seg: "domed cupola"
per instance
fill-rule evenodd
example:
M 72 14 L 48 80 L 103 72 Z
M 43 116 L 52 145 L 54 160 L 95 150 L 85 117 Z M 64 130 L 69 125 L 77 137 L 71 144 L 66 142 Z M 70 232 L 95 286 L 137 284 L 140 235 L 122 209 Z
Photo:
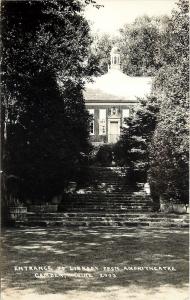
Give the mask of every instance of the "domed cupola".
M 111 65 L 110 69 L 114 70 L 112 69 L 120 70 L 120 53 L 119 49 L 115 46 L 114 46 L 111 51 Z

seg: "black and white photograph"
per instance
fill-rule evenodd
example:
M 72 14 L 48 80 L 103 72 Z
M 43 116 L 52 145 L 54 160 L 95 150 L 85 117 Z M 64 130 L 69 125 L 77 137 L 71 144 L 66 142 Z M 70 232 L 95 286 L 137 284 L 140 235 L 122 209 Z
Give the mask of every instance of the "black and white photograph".
M 1 91 L 1 296 L 3 300 L 189 300 L 189 295 L 189 5 L 189 0 L 1 0 Z

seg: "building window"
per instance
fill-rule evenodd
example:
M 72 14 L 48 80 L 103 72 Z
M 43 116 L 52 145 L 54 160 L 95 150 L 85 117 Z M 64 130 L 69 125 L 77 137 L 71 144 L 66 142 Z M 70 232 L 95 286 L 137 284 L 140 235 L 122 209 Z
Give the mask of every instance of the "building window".
M 89 126 L 90 130 L 89 129 L 90 135 L 94 135 L 94 109 L 88 109 L 89 115 L 90 113 L 91 118 Z
M 99 135 L 106 135 L 106 109 L 100 109 L 99 112 Z
M 130 113 L 129 115 L 129 109 L 123 109 L 122 112 L 122 126 L 126 128 L 128 127 L 125 122 L 126 119 L 129 118 Z

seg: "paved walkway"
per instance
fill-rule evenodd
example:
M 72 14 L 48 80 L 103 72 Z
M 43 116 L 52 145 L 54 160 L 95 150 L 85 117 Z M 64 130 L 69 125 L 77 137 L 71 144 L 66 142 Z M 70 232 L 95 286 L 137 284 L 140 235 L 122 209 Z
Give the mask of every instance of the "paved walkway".
M 188 231 L 184 229 L 176 229 L 114 228 L 89 228 L 81 229 L 47 228 L 24 228 L 20 229 L 8 229 L 2 232 L 3 239 L 2 266 L 2 300 L 74 300 L 124 300 L 128 299 L 141 300 L 188 300 Z

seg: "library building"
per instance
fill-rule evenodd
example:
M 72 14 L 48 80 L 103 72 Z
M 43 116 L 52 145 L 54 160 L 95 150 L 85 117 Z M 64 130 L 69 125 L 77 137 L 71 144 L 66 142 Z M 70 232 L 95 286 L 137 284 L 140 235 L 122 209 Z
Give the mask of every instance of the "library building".
M 120 53 L 117 47 L 113 47 L 111 52 L 110 65 L 107 73 L 99 77 L 93 78 L 93 82 L 86 83 L 84 94 L 85 104 L 89 112 L 92 116 L 90 127 L 91 142 L 95 145 L 114 143 L 118 140 L 122 129 L 125 125 L 125 118 L 129 118 L 132 107 L 138 104 L 138 98 L 143 98 L 151 94 L 152 77 L 134 77 L 128 76 L 122 72 L 121 64 Z

